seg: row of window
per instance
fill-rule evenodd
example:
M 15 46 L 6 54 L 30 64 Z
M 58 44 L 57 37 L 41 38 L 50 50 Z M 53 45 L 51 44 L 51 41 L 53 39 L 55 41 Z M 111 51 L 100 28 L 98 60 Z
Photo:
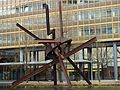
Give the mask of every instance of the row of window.
M 95 35 L 98 36 L 104 35 L 108 36 L 106 35 L 111 35 L 115 33 L 120 33 L 120 24 L 114 24 L 112 27 L 112 24 L 107 24 L 109 25 L 104 25 L 89 27 L 88 26 L 82 27 L 65 28 L 67 29 L 64 28 L 64 36 L 67 38 L 72 38 L 74 41 L 74 39 L 79 37 L 80 35 L 80 37 L 91 36 Z M 30 41 L 35 39 L 30 36 L 24 33 L 17 32 L 19 33 L 11 34 L 0 34 L 0 44 L 5 43 L 9 43 L 7 44 L 14 43 L 18 43 L 19 45 L 19 42 L 26 43 L 27 43 L 26 40 L 32 42 Z M 41 31 L 37 30 L 33 32 L 34 34 L 41 38 L 48 38 L 46 33 L 46 29 L 45 31 Z M 56 30 L 56 38 L 59 38 L 59 32 L 60 31 Z
M 83 3 L 81 4 L 85 3 L 86 4 L 91 3 L 104 2 L 109 2 L 114 0 L 63 0 L 62 2 L 66 4 L 66 3 L 69 4 L 80 4 Z
M 102 19 L 106 19 L 106 17 L 116 17 L 120 16 L 120 8 L 116 7 L 111 9 L 107 9 L 101 10 L 103 9 L 95 11 L 90 11 L 86 10 L 88 11 L 84 10 L 86 11 L 81 11 L 69 12 L 69 13 L 67 12 L 63 13 L 63 21 L 64 23 L 69 22 L 76 21 L 76 23 L 79 19 L 79 21 L 92 20 L 96 20 L 96 19 L 98 20 L 99 18 L 99 21 L 102 17 Z M 30 17 L 19 20 L 21 21 L 17 21 L 15 22 L 20 22 L 21 24 L 29 26 L 34 25 L 39 25 L 37 24 L 41 25 L 45 25 L 46 24 L 46 20 L 45 15 L 41 16 L 35 15 L 34 17 Z M 5 20 L 6 21 L 1 21 L 0 24 L 1 28 L 0 26 L 0 33 L 3 29 L 4 31 L 5 32 L 9 32 L 10 30 L 10 28 L 17 26 L 14 24 L 17 24 L 11 21 Z M 59 21 L 58 13 L 55 14 L 57 15 L 50 15 L 50 21 L 51 25 L 57 24 L 56 23 L 56 21 Z M 65 17 L 67 16 L 69 15 L 69 17 Z
M 63 3 L 73 4 L 86 3 L 93 3 L 100 2 L 111 1 L 113 0 L 62 0 Z M 12 3 L 13 4 L 19 2 L 26 2 L 26 3 L 30 1 L 33 1 L 31 0 L 0 0 L 0 4 L 6 5 L 7 4 L 11 4 Z M 52 0 L 48 0 L 52 2 L 54 1 Z
M 64 22 L 69 21 L 79 21 L 77 20 L 82 21 L 84 22 L 86 20 L 96 20 L 105 19 L 109 18 L 110 21 L 110 17 L 111 19 L 112 20 L 111 16 L 112 17 L 119 17 L 120 15 L 120 7 L 115 7 L 111 9 L 100 9 L 92 10 L 78 11 L 74 12 L 76 11 L 73 12 L 63 13 L 63 20 Z M 68 16 L 69 15 L 69 17 L 65 17 Z
M 92 10 L 78 11 L 79 10 L 72 12 L 71 12 L 67 13 L 69 12 L 63 13 L 63 20 L 64 22 L 69 21 L 75 21 L 80 20 L 80 21 L 84 20 L 82 21 L 87 20 L 91 20 L 104 18 L 109 17 L 116 17 L 120 16 L 120 7 L 115 7 L 111 9 L 104 9 Z M 56 20 L 60 18 L 57 16 L 57 12 L 56 15 L 53 16 L 52 14 L 50 17 L 50 22 L 53 23 L 57 23 L 54 21 L 58 21 Z M 6 13 L 9 14 L 19 13 L 19 10 L 17 11 L 12 12 L 12 13 L 4 11 L 1 11 L 0 9 L 0 15 L 5 15 Z M 38 20 L 39 24 L 45 24 L 46 23 L 45 20 L 45 14 L 44 17 L 39 17 L 39 22 Z M 28 9 L 26 10 L 27 12 L 30 11 L 28 12 L 32 11 L 27 8 L 29 7 L 25 7 Z M 30 19 L 26 20 L 26 22 L 32 21 L 33 20 L 28 20 Z M 65 17 L 68 16 L 69 15 L 69 17 Z
M 31 4 L 27 5 L 29 4 L 18 6 L 13 7 L 7 6 L 9 7 L 4 7 L 2 8 L 1 6 L 0 11 L 0 15 L 8 15 L 18 13 L 31 12 L 34 10 L 41 10 L 42 8 L 42 3 L 34 3 L 33 5 Z
M 35 11 L 43 10 L 43 2 L 42 2 L 38 1 L 40 2 L 35 2 L 27 3 L 16 5 L 11 5 L 0 7 L 0 15 L 8 15 L 18 13 L 23 13 Z M 57 7 L 58 5 L 58 3 L 55 3 L 58 1 L 50 2 L 52 1 L 48 1 L 49 8 Z
M 101 28 L 96 28 L 96 30 L 93 28 L 84 27 L 86 28 L 83 30 L 81 30 L 81 36 L 85 36 L 94 35 L 101 35 L 108 34 L 112 34 L 112 27 L 103 27 L 100 29 Z
M 18 13 L 23 13 L 32 12 L 36 11 L 43 10 L 43 2 L 35 2 L 31 3 L 27 3 L 15 6 L 16 5 L 12 6 L 11 5 L 6 7 L 7 6 L 0 7 L 0 15 L 8 15 Z M 111 13 L 115 11 L 116 13 L 119 12 L 119 8 L 113 8 L 111 9 L 103 9 L 103 11 L 101 14 L 106 15 L 107 13 L 107 16 L 111 16 Z M 57 1 L 51 2 L 52 1 L 48 1 L 49 8 L 53 8 L 53 7 L 57 8 L 58 6 L 58 5 Z M 97 8 L 95 12 L 94 10 L 92 11 L 91 11 L 91 14 L 96 12 L 99 13 L 102 11 L 102 9 L 98 9 L 97 11 Z M 88 17 L 88 15 L 86 14 L 90 13 L 89 11 L 84 11 L 85 14 L 84 17 Z

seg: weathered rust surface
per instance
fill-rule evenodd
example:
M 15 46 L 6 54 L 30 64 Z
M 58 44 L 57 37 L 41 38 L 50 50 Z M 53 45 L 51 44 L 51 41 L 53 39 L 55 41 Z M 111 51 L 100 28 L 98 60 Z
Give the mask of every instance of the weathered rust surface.
M 60 65 L 65 77 L 69 87 L 73 86 L 72 85 L 70 81 L 70 77 L 69 79 L 67 72 L 67 68 L 66 68 L 62 59 L 62 55 L 60 54 L 59 47 L 56 49 L 54 49 L 55 56 L 56 54 L 58 59 L 58 60 L 60 64 Z M 52 46 L 53 48 L 55 47 L 53 46 Z
M 65 66 L 64 67 L 63 59 L 67 58 L 68 60 L 73 66 L 80 74 L 82 77 L 83 75 L 83 77 L 90 86 L 92 84 L 83 74 L 78 68 L 75 64 L 69 57 L 70 56 L 78 51 L 83 48 L 87 46 L 85 45 L 89 45 L 94 42 L 95 42 L 95 40 L 97 39 L 94 38 L 90 39 L 90 41 L 88 41 L 85 43 L 74 49 L 70 51 L 70 54 L 69 52 L 63 55 L 61 54 L 59 48 L 60 50 L 60 46 L 63 44 L 68 42 L 66 40 L 65 42 L 61 44 L 61 43 L 54 47 L 54 44 L 52 44 L 52 46 L 50 47 L 52 47 L 51 51 L 55 53 L 54 54 L 55 58 L 57 54 L 57 59 L 55 60 L 58 60 L 61 66 L 65 76 L 68 83 L 69 87 L 71 87 L 71 83 L 69 78 L 67 74 L 67 70 Z M 32 72 L 29 74 L 25 76 L 19 80 L 15 81 L 13 84 L 12 88 L 16 87 L 18 85 L 25 80 L 26 80 L 35 75 L 52 66 L 56 64 L 58 64 L 54 61 L 49 64 L 44 65 L 43 67 L 33 72 Z
M 16 25 L 31 36 L 37 40 L 38 44 L 44 44 L 46 46 L 46 50 L 45 51 L 46 55 L 45 56 L 46 60 L 49 59 L 53 59 L 53 61 L 32 72 L 24 76 L 20 79 L 14 82 L 13 81 L 12 88 L 14 88 L 25 80 L 27 80 L 33 76 L 40 73 L 45 70 L 51 67 L 52 66 L 53 66 L 54 74 L 54 85 L 57 85 L 56 70 L 56 64 L 59 62 L 60 65 L 67 81 L 69 87 L 72 87 L 69 77 L 67 73 L 67 69 L 64 64 L 63 60 L 66 59 L 67 59 L 78 72 L 85 80 L 89 85 L 93 84 L 85 77 L 81 71 L 69 57 L 70 56 L 74 54 L 80 50 L 95 42 L 96 41 L 96 37 L 93 38 L 84 43 L 79 46 L 75 48 L 70 51 L 70 50 L 72 39 L 71 39 L 64 41 L 61 39 L 61 36 L 63 39 L 63 30 L 61 30 L 61 34 L 60 40 L 55 40 L 55 29 L 51 30 L 50 31 L 49 15 L 49 8 L 47 4 L 43 4 L 43 6 L 46 10 L 46 19 L 47 35 L 48 35 L 52 34 L 52 38 L 50 39 L 41 39 L 37 36 L 25 28 L 21 25 L 17 23 Z M 63 29 L 62 26 L 62 19 L 60 16 L 61 21 L 60 19 L 61 25 L 61 29 Z M 60 14 L 62 14 L 61 9 L 60 10 Z M 60 5 L 59 7 L 61 8 Z
M 49 63 L 38 69 L 37 69 L 34 71 L 24 76 L 18 80 L 17 79 L 14 83 L 13 81 L 11 88 L 15 88 L 21 83 L 25 80 L 27 80 L 33 76 L 38 74 L 47 69 L 51 67 L 55 64 L 57 63 L 57 61 L 53 61 Z
M 63 56 L 66 58 L 74 54 L 80 50 L 86 47 L 95 42 L 96 42 L 97 38 L 95 37 L 93 37 L 93 38 L 84 43 L 70 51 Z
M 45 39 L 43 40 L 38 40 L 36 41 L 40 44 L 45 43 L 61 43 L 61 41 L 59 40 L 51 40 Z
M 75 64 L 68 56 L 67 58 L 68 60 L 74 68 L 83 78 L 89 85 L 93 84 L 87 79 L 89 78 L 86 78 L 84 74 L 82 72 Z
M 37 40 L 41 39 L 40 38 L 36 36 L 36 35 L 32 33 L 28 30 L 18 23 L 15 25 L 17 26 L 24 31 Z
M 56 69 L 57 71 L 56 66 L 56 64 L 54 64 L 53 67 L 53 75 L 54 81 L 54 85 L 57 85 L 57 74 Z
M 47 4 L 45 3 L 44 2 L 43 7 L 46 11 L 46 23 L 47 31 L 47 35 L 53 34 L 52 35 L 52 39 L 55 39 L 55 29 L 51 30 L 50 29 L 49 16 L 49 8 Z

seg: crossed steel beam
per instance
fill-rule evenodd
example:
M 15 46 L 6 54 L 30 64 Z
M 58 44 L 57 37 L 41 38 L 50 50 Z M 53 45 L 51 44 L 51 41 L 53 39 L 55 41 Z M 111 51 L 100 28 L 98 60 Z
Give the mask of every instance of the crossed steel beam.
M 45 54 L 46 52 L 45 58 L 48 59 L 53 59 L 53 61 L 45 65 L 44 65 L 40 68 L 35 71 L 32 72 L 24 76 L 20 79 L 14 82 L 13 81 L 12 88 L 18 87 L 16 86 L 18 85 L 25 80 L 27 80 L 31 77 L 37 74 L 42 72 L 47 69 L 53 66 L 54 74 L 54 85 L 57 85 L 57 81 L 56 68 L 56 64 L 59 63 L 64 74 L 69 87 L 72 87 L 72 85 L 70 81 L 69 77 L 67 73 L 67 69 L 64 64 L 63 60 L 66 59 L 70 62 L 70 63 L 75 69 L 84 79 L 89 85 L 93 84 L 86 78 L 82 72 L 69 57 L 70 56 L 74 54 L 80 50 L 81 49 L 88 46 L 89 45 L 95 42 L 96 41 L 96 37 L 93 38 L 84 43 L 77 47 L 71 50 L 70 48 L 72 40 L 73 39 L 65 40 L 67 41 L 59 40 L 55 40 L 55 29 L 51 30 L 50 31 L 49 16 L 49 9 L 47 4 L 43 4 L 43 6 L 46 10 L 46 21 L 47 31 L 47 35 L 48 35 L 52 34 L 52 38 L 50 39 L 41 39 L 37 36 L 28 30 L 18 23 L 16 25 L 21 29 L 34 38 L 39 42 L 37 43 L 41 43 L 45 45 L 46 47 Z
M 13 81 L 13 86 L 11 87 L 15 87 L 19 84 L 25 80 L 27 80 L 31 77 L 47 69 L 48 68 L 52 67 L 53 66 L 59 62 L 64 73 L 68 84 L 70 88 L 72 86 L 69 78 L 66 72 L 67 72 L 67 70 L 65 66 L 64 65 L 63 60 L 66 59 L 67 59 L 79 74 L 83 77 L 86 82 L 90 85 L 92 84 L 84 75 L 82 72 L 69 57 L 70 56 L 77 52 L 81 49 L 88 46 L 89 45 L 95 42 L 96 41 L 96 37 L 95 37 L 91 39 L 77 47 L 67 52 L 66 51 L 62 51 L 65 53 L 63 54 L 61 54 L 61 49 L 59 48 L 63 47 L 63 45 L 67 43 L 68 44 L 72 41 L 71 39 L 63 42 L 58 41 L 58 43 L 56 40 L 52 40 L 46 39 L 44 41 L 46 42 L 43 42 L 43 44 L 49 43 L 51 45 L 52 49 L 47 53 L 46 58 L 47 56 L 50 57 L 48 56 L 52 54 L 50 53 L 54 53 L 52 56 L 53 61 L 48 64 L 47 64 L 40 68 L 35 71 L 32 72 L 22 77 L 21 79 L 14 82 Z M 28 34 L 35 37 L 35 35 L 26 29 L 25 29 Z M 20 28 L 24 26 L 21 26 L 21 25 L 17 23 L 16 25 Z M 38 42 L 39 44 L 39 42 L 42 43 L 43 39 L 39 39 L 41 40 L 37 40 Z M 54 84 L 57 85 L 56 80 L 55 80 Z M 55 45 L 56 44 L 58 45 Z

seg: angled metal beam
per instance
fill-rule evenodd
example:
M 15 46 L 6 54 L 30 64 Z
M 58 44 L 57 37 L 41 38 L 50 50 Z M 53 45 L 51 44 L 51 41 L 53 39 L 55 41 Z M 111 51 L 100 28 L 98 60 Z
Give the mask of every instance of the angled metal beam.
M 28 34 L 37 40 L 41 40 L 38 42 L 43 43 L 41 42 L 46 43 L 48 40 L 48 44 L 50 42 L 54 42 L 53 39 L 55 39 L 55 29 L 52 30 L 53 34 L 52 32 L 53 36 L 52 34 L 52 39 L 41 39 L 37 36 L 28 30 L 24 27 L 18 23 L 15 25 L 17 26 Z M 49 42 L 49 40 L 50 40 L 50 41 Z
M 71 89 L 72 85 L 70 81 L 70 79 L 67 73 L 67 68 L 66 68 L 62 59 L 63 58 L 59 51 L 59 49 L 54 49 L 54 53 L 57 55 L 59 63 L 60 63 L 60 65 L 65 77 L 69 87 L 70 87 Z M 52 46 L 51 44 L 52 48 L 54 47 L 53 43 Z
M 40 73 L 45 70 L 51 67 L 55 64 L 59 62 L 55 60 L 55 62 L 53 59 L 53 61 L 47 64 L 40 68 L 39 68 L 32 72 L 24 76 L 18 80 L 14 82 L 13 81 L 11 88 L 16 88 L 17 86 L 18 85 L 24 81 L 25 80 L 27 80 L 33 76 L 38 74 L 39 73 Z
M 89 85 L 93 85 L 92 84 L 89 80 L 90 79 L 87 79 L 80 69 L 76 66 L 74 62 L 68 57 L 67 58 L 67 59 L 72 65 L 75 69 L 85 80 Z
M 15 25 L 17 26 L 28 34 L 37 40 L 41 39 L 40 38 L 36 36 L 36 35 L 32 33 L 28 30 L 18 23 Z
M 64 36 L 63 35 L 63 28 L 62 15 L 62 9 L 61 4 L 61 0 L 59 2 L 59 12 L 60 24 L 60 37 L 62 40 Z
M 45 40 L 36 40 L 39 44 L 42 43 L 60 43 L 61 41 L 60 40 L 56 40 L 50 39 L 51 40 L 47 39 L 43 39 Z
M 77 47 L 65 54 L 64 57 L 66 58 L 74 54 L 80 50 L 95 42 L 97 40 L 95 36 L 94 38 L 91 39 Z
M 48 54 L 49 54 L 57 48 L 66 43 L 70 44 L 72 41 L 72 39 L 70 39 L 59 43 L 59 40 L 58 42 L 59 44 L 53 47 L 51 51 L 48 52 Z
M 52 35 L 52 39 L 55 39 L 55 29 L 51 30 L 50 29 L 49 14 L 49 9 L 48 4 L 44 3 L 43 6 L 43 7 L 46 11 L 46 23 L 47 31 L 47 35 L 53 34 Z
M 57 75 L 56 68 L 56 64 L 54 64 L 53 67 L 53 74 L 54 78 L 53 76 L 54 80 L 54 85 L 57 85 Z
M 84 79 L 89 85 L 93 85 L 92 84 L 89 80 L 89 79 L 85 77 L 85 76 L 81 71 L 75 64 L 68 56 L 67 58 L 66 58 L 75 69 Z M 62 53 L 62 55 L 58 55 L 62 57 L 61 59 L 65 57 L 64 56 Z M 65 53 L 64 49 L 63 52 L 64 53 Z M 59 48 L 61 48 L 60 46 Z
M 46 21 L 47 31 L 47 35 L 50 35 L 51 34 L 50 29 L 49 16 L 49 9 L 48 4 L 44 3 L 43 5 L 43 9 L 47 10 L 46 11 Z
M 67 73 L 67 68 L 65 66 L 60 53 L 58 52 L 59 57 L 58 58 L 60 65 L 65 77 L 69 87 L 72 87 L 72 85 L 70 81 L 70 79 Z

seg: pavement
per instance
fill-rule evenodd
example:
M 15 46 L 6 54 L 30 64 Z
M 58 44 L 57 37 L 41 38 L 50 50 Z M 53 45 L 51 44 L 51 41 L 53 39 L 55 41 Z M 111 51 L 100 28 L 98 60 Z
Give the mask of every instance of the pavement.
M 113 80 L 100 80 L 102 81 L 95 80 L 91 80 L 92 84 L 93 85 L 89 85 L 85 82 L 87 81 L 82 81 L 84 80 L 80 81 L 71 81 L 73 87 L 74 86 L 120 86 L 120 80 L 115 80 L 117 81 Z M 20 87 L 39 87 L 44 86 L 42 87 L 46 86 L 44 87 L 48 86 L 49 87 L 54 86 L 54 85 L 53 81 L 24 81 L 24 82 L 17 86 Z M 0 86 L 6 87 L 10 87 L 11 86 L 13 81 L 0 81 Z M 65 82 L 65 81 L 61 83 L 61 82 L 58 81 L 58 85 L 56 86 L 67 86 L 67 82 Z

